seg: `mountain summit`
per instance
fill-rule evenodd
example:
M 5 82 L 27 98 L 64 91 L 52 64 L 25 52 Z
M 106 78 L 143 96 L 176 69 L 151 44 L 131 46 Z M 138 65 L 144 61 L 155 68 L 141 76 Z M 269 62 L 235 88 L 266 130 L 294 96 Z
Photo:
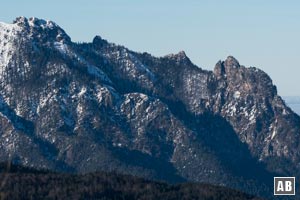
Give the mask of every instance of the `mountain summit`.
M 228 186 L 256 194 L 265 194 L 272 191 L 273 174 L 299 176 L 300 148 L 300 119 L 282 100 L 268 75 L 257 68 L 241 66 L 234 57 L 230 56 L 224 61 L 219 61 L 212 72 L 203 70 L 193 64 L 184 52 L 158 58 L 146 53 L 138 53 L 121 46 L 110 43 L 98 36 L 90 43 L 77 44 L 54 22 L 33 18 L 20 17 L 12 24 L 0 23 L 0 159 L 4 161 L 9 160 L 26 166 L 72 172 L 89 172 L 99 170 L 127 173 L 153 179 L 171 182 L 194 181 Z

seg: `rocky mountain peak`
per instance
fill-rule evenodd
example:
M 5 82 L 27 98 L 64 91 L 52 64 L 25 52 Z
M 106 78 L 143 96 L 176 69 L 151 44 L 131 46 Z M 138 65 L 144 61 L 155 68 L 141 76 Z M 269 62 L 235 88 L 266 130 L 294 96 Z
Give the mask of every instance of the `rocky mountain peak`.
M 225 59 L 224 64 L 225 68 L 239 68 L 240 66 L 239 61 L 238 63 L 237 59 L 232 56 L 228 56 L 226 60 Z
M 95 46 L 100 47 L 100 48 L 108 44 L 107 40 L 103 39 L 101 36 L 97 35 L 98 36 L 95 36 L 92 42 Z
M 41 19 L 34 17 L 27 18 L 23 16 L 19 16 L 21 17 L 17 17 L 13 22 L 13 24 L 20 25 L 18 26 L 25 27 L 29 27 L 29 26 L 37 28 L 41 28 L 46 29 L 46 28 L 51 29 L 57 28 L 61 29 L 57 24 L 52 21 Z
M 13 22 L 13 24 L 18 25 L 22 30 L 23 34 L 27 35 L 32 38 L 36 39 L 38 38 L 42 41 L 40 42 L 45 42 L 50 40 L 60 42 L 66 42 L 66 43 L 71 41 L 70 37 L 65 33 L 65 31 L 54 22 L 53 21 L 41 19 L 34 17 L 27 18 L 23 16 L 20 17 L 17 17 Z M 36 36 L 39 35 L 39 37 Z
M 164 57 L 172 60 L 173 60 L 178 64 L 191 64 L 191 62 L 187 55 L 186 55 L 185 51 L 180 51 L 176 54 L 169 54 Z
M 218 62 L 215 66 L 214 71 L 213 71 L 216 77 L 219 78 L 230 76 L 237 73 L 238 72 L 237 70 L 241 67 L 237 59 L 232 56 L 228 56 L 226 60 L 224 61 L 218 61 Z
M 179 51 L 176 55 L 178 57 L 182 59 L 187 58 L 187 56 L 185 52 L 186 51 L 181 50 L 183 51 Z
M 28 19 L 26 17 L 22 16 L 18 17 L 13 21 L 13 25 L 14 24 L 21 26 L 29 26 Z

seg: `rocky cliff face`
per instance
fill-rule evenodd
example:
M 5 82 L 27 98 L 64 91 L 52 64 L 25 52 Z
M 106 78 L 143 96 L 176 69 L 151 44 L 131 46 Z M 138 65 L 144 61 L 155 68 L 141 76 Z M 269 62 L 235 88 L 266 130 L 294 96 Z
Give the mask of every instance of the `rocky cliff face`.
M 300 157 L 300 118 L 288 108 L 278 94 L 269 76 L 262 71 L 253 67 L 248 68 L 241 66 L 237 60 L 230 56 L 224 61 L 219 61 L 213 71 L 205 71 L 194 65 L 183 52 L 158 58 L 146 53 L 138 53 L 108 42 L 99 36 L 95 37 L 92 43 L 77 44 L 72 42 L 69 36 L 54 22 L 33 18 L 27 19 L 21 16 L 12 24 L 0 23 L 0 159 L 9 160 L 29 166 L 53 169 L 63 171 L 86 172 L 100 170 L 115 171 L 172 182 L 185 181 L 206 182 L 238 188 L 255 193 L 264 193 L 268 189 L 268 181 L 273 181 L 271 173 L 298 176 Z

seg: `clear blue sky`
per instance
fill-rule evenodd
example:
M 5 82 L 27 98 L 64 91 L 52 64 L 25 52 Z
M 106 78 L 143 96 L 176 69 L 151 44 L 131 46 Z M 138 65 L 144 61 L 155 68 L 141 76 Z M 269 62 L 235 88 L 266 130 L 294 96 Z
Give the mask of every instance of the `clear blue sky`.
M 74 1 L 66 0 L 30 0 L 26 1 L 8 0 L 1 0 L 1 10 L 0 21 L 11 22 L 18 16 L 35 17 L 53 20 L 62 27 L 69 34 L 73 41 L 91 41 L 96 34 L 112 42 L 123 45 L 133 50 L 142 52 L 146 51 L 156 56 L 160 56 L 184 50 L 193 62 L 204 69 L 212 69 L 217 61 L 231 55 L 235 56 L 244 66 L 253 66 L 261 68 L 269 74 L 278 88 L 280 95 L 300 95 L 300 61 L 300 1 L 294 0 L 226 0 L 188 0 L 184 1 L 174 0 L 81 0 Z

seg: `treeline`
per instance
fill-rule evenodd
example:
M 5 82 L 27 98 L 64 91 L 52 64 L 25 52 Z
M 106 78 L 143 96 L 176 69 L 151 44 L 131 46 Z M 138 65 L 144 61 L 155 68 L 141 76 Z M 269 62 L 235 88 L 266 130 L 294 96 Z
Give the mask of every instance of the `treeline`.
M 188 199 L 214 200 L 231 199 L 229 200 L 250 199 L 259 199 L 250 195 L 230 189 L 204 184 L 188 183 L 176 185 L 169 185 L 165 183 L 150 181 L 127 175 L 121 175 L 114 173 L 104 173 L 104 172 L 84 174 L 80 175 L 70 174 L 55 173 L 44 171 L 40 171 L 4 163 L 0 164 L 0 200 L 29 199 L 78 199 L 99 199 L 106 200 L 111 199 L 115 200 L 150 199 L 162 199 L 166 200 L 171 199 L 190 200 Z

